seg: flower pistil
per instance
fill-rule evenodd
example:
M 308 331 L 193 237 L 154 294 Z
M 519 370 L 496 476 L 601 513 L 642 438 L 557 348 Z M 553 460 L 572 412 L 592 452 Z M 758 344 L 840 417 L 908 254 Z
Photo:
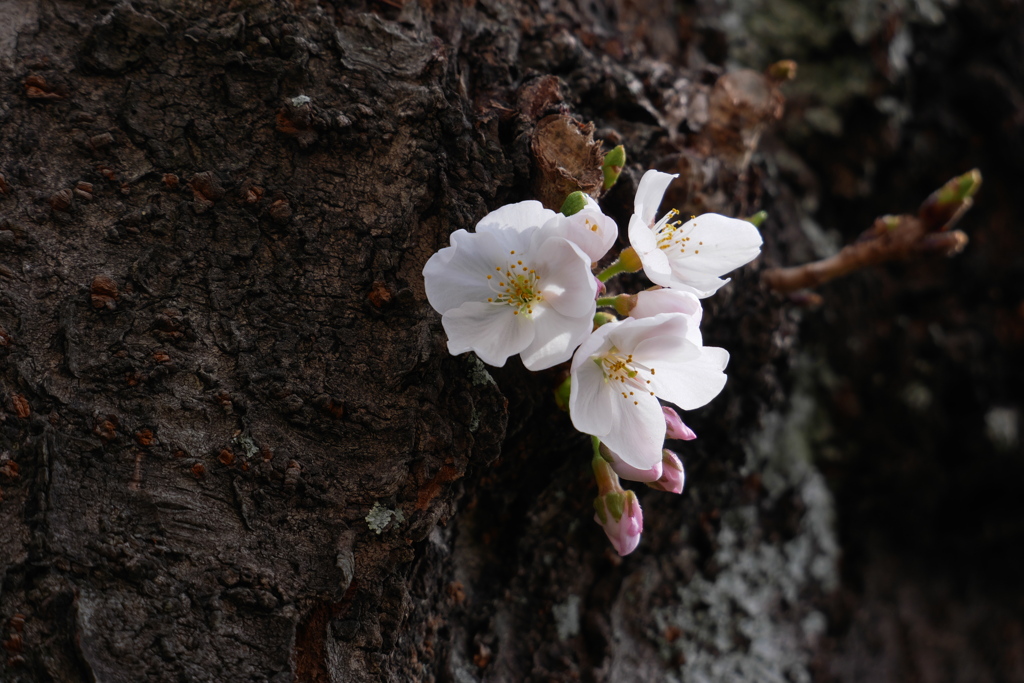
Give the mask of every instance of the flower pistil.
M 534 303 L 543 301 L 543 295 L 541 291 L 541 277 L 536 271 L 523 264 L 522 260 L 516 259 L 514 263 L 507 263 L 505 268 L 496 265 L 495 270 L 500 274 L 496 277 L 490 274 L 486 276 L 489 288 L 496 296 L 487 298 L 488 303 L 513 306 L 513 315 L 524 314 L 528 317 L 532 317 Z M 515 258 L 515 250 L 511 250 L 509 255 Z

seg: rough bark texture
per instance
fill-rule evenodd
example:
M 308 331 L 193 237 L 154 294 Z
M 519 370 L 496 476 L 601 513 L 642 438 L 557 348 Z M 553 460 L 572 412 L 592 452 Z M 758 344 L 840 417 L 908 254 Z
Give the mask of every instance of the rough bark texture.
M 7 0 L 0 29 L 0 421 L 0 679 L 12 681 L 595 681 L 1024 680 L 1019 585 L 1024 518 L 1005 481 L 1020 481 L 1020 285 L 990 296 L 992 246 L 971 260 L 861 276 L 826 290 L 826 308 L 810 316 L 806 345 L 796 343 L 802 311 L 759 286 L 757 263 L 706 304 L 706 342 L 731 351 L 730 382 L 721 398 L 687 419 L 701 437 L 682 450 L 689 481 L 685 496 L 640 491 L 646 522 L 642 548 L 622 561 L 592 519 L 588 446 L 551 399 L 560 370 L 531 375 L 516 360 L 500 370 L 447 354 L 439 318 L 426 303 L 420 270 L 430 254 L 499 204 L 535 197 L 558 166 L 538 150 L 537 123 L 572 115 L 586 135 L 628 148 L 629 166 L 603 205 L 624 226 L 641 171 L 653 166 L 682 175 L 665 201 L 685 213 L 770 214 L 763 263 L 784 266 L 835 246 L 809 217 L 816 211 L 851 237 L 882 212 L 909 210 L 944 180 L 979 163 L 998 197 L 1021 172 L 1019 8 L 1006 24 L 989 23 L 987 8 L 915 4 L 844 2 L 833 12 L 812 3 L 428 1 L 50 2 Z M 783 109 L 781 92 L 756 72 L 724 68 L 729 59 L 761 70 L 776 58 L 797 58 L 806 74 L 786 90 L 791 106 L 782 138 L 768 133 Z M 1019 249 L 1004 198 L 987 237 Z M 992 319 L 1002 324 L 989 355 L 970 340 Z M 945 67 L 911 63 L 910 40 L 925 44 Z M 1006 255 L 997 280 L 1022 282 L 1020 257 Z M 943 563 L 949 527 L 969 558 Z M 562 169 L 587 168 L 598 156 L 586 144 Z M 928 325 L 954 326 L 967 336 L 959 344 Z M 973 90 L 952 88 L 943 69 L 958 71 Z M 951 503 L 978 515 L 931 517 Z M 962 649 L 974 668 L 941 666 Z M 938 464 L 953 474 L 917 485 Z M 904 636 L 876 641 L 875 623 Z M 949 116 L 914 117 L 937 102 Z M 981 323 L 966 314 L 986 301 Z M 973 539 L 971 519 L 991 533 Z

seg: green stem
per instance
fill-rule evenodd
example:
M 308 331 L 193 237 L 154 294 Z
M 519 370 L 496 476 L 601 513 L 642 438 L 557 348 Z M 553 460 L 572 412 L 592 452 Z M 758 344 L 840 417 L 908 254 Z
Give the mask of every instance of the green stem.
M 617 260 L 596 276 L 602 282 L 607 282 L 608 280 L 622 272 L 626 272 L 626 266 L 619 260 Z
M 616 297 L 600 297 L 596 299 L 596 306 L 614 307 L 615 305 Z

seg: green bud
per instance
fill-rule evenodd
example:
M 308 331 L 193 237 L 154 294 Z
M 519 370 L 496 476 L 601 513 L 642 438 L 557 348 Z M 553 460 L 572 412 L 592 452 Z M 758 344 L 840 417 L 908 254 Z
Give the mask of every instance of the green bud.
M 584 195 L 581 191 L 576 191 L 567 196 L 561 207 L 560 212 L 567 217 L 575 214 L 585 208 L 587 204 Z
M 947 182 L 939 191 L 938 196 L 938 202 L 943 204 L 956 202 L 960 202 L 969 197 L 973 197 L 980 187 L 982 178 L 979 169 L 972 169 L 972 170 Z
M 625 150 L 623 145 L 619 145 L 607 153 L 604 158 L 602 169 L 604 176 L 603 189 L 607 192 L 617 181 L 625 164 L 626 157 Z
M 594 330 L 608 323 L 617 321 L 617 317 L 610 313 L 602 311 L 598 311 L 594 317 Z
M 555 389 L 554 394 L 556 404 L 563 412 L 568 412 L 569 408 L 569 400 L 571 389 L 571 376 L 569 376 Z
M 768 212 L 761 210 L 750 216 L 745 219 L 748 222 L 754 225 L 755 227 L 760 228 L 768 217 Z

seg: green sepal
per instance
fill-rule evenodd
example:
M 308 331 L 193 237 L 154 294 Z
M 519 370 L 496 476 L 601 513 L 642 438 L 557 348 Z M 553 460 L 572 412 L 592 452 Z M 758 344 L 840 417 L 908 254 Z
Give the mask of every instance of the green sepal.
M 626 496 L 623 492 L 616 491 L 607 494 L 603 496 L 604 503 L 609 513 L 616 522 L 621 521 L 624 512 Z
M 587 204 L 584 194 L 580 191 L 575 191 L 567 196 L 562 205 L 559 212 L 566 216 L 571 216 L 579 212 L 585 208 Z

